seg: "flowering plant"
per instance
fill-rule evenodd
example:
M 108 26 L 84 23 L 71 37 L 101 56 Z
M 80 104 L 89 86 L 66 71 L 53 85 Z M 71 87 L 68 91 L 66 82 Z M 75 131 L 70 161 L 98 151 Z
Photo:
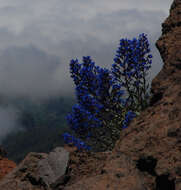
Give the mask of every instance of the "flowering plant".
M 113 148 L 114 144 L 119 137 L 120 131 L 128 126 L 130 122 L 141 110 L 145 109 L 148 104 L 148 91 L 149 84 L 147 84 L 145 78 L 148 73 L 146 72 L 150 69 L 152 56 L 150 53 L 149 44 L 145 34 L 140 34 L 138 39 L 134 38 L 132 40 L 124 39 L 120 39 L 120 45 L 117 51 L 116 57 L 114 59 L 111 70 L 105 69 L 95 65 L 90 56 L 84 57 L 81 64 L 77 59 L 70 61 L 70 73 L 76 86 L 75 90 L 78 103 L 73 106 L 71 113 L 67 115 L 67 120 L 70 127 L 76 134 L 79 137 L 77 138 L 67 133 L 64 133 L 64 139 L 66 143 L 72 143 L 80 149 L 84 149 L 96 151 L 102 151 Z

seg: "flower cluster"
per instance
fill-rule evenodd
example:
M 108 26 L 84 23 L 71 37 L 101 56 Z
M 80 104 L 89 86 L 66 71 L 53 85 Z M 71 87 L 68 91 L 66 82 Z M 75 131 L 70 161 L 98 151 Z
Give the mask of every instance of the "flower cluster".
M 67 120 L 70 127 L 77 135 L 80 138 L 76 138 L 66 132 L 64 135 L 64 139 L 66 143 L 72 143 L 80 149 L 85 149 L 90 150 L 91 143 L 90 139 L 92 138 L 99 143 L 93 142 L 97 145 L 107 141 L 113 141 L 119 134 L 120 130 L 126 128 L 134 117 L 136 117 L 136 113 L 143 109 L 147 106 L 148 93 L 147 92 L 148 86 L 145 78 L 149 69 L 150 69 L 152 61 L 151 60 L 152 56 L 150 53 L 149 44 L 145 34 L 140 34 L 138 39 L 134 38 L 132 40 L 124 39 L 120 39 L 120 44 L 110 72 L 109 70 L 95 65 L 90 56 L 84 57 L 81 64 L 77 59 L 70 61 L 70 73 L 76 86 L 75 90 L 78 103 L 72 108 L 72 112 L 67 115 Z M 127 96 L 123 98 L 126 91 Z M 110 142 L 106 144 L 110 147 Z M 105 134 L 102 138 L 101 134 Z
M 90 128 L 97 127 L 101 126 L 101 122 L 96 116 L 96 115 L 85 109 L 85 108 L 78 104 L 76 104 L 73 108 L 71 113 L 67 115 L 67 119 L 68 123 L 72 130 L 76 131 L 81 136 L 82 134 L 82 138 L 89 134 Z
M 74 136 L 71 135 L 67 133 L 64 133 L 64 139 L 65 143 L 70 144 L 68 143 L 72 143 L 80 150 L 81 149 L 85 149 L 90 150 L 91 148 L 89 146 L 85 145 L 85 143 L 79 139 L 74 137 Z
M 128 103 L 133 110 L 133 106 L 136 110 L 140 110 L 147 106 L 146 101 L 148 97 L 147 90 L 150 84 L 146 84 L 146 78 L 147 72 L 151 67 L 152 60 L 152 56 L 150 53 L 149 43 L 147 38 L 145 34 L 140 34 L 138 39 L 134 38 L 131 40 L 125 39 L 121 39 L 120 41 L 120 45 L 117 51 L 116 57 L 114 58 L 114 62 L 115 62 L 112 66 L 113 80 L 115 84 L 120 84 L 125 88 L 129 95 L 128 94 L 127 101 L 127 105 L 128 107 Z

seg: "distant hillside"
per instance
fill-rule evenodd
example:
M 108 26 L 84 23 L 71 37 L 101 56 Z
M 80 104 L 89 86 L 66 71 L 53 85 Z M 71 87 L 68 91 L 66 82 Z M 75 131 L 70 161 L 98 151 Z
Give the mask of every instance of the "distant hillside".
M 27 99 L 5 99 L 1 100 L 1 105 L 10 105 L 16 108 L 20 112 L 18 120 L 19 125 L 23 126 L 23 130 L 18 130 L 10 134 L 3 140 L 2 145 L 8 152 L 8 158 L 13 160 L 17 162 L 21 161 L 28 152 L 48 152 L 53 148 L 57 146 L 63 146 L 63 139 L 61 135 L 65 131 L 69 130 L 65 118 L 68 112 L 70 112 L 75 102 L 76 101 L 72 98 L 55 97 L 57 98 L 52 98 L 42 102 L 34 102 Z

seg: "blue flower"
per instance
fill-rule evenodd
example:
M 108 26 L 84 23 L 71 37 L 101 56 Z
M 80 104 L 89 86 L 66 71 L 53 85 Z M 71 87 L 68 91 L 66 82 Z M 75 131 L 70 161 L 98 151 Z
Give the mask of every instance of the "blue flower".
M 84 56 L 82 59 L 82 63 L 79 63 L 78 59 L 72 60 L 70 62 L 70 73 L 76 86 L 75 91 L 77 100 L 77 104 L 72 107 L 72 112 L 67 115 L 67 121 L 70 127 L 77 135 L 77 138 L 67 133 L 64 134 L 64 138 L 65 142 L 71 142 L 80 149 L 85 149 L 90 150 L 90 148 L 82 139 L 90 140 L 93 137 L 91 132 L 95 130 L 95 128 L 100 128 L 108 124 L 112 121 L 116 120 L 116 115 L 122 116 L 120 115 L 122 106 L 126 108 L 127 111 L 122 122 L 122 128 L 126 128 L 132 119 L 136 116 L 135 112 L 137 108 L 137 104 L 140 105 L 143 99 L 136 99 L 137 96 L 142 98 L 147 89 L 145 82 L 145 72 L 151 68 L 152 60 L 152 56 L 150 53 L 149 43 L 146 34 L 142 33 L 138 38 L 128 39 L 120 39 L 120 43 L 114 59 L 111 70 L 95 65 L 90 56 Z M 129 98 L 122 98 L 127 93 Z M 99 138 L 97 135 L 94 139 Z

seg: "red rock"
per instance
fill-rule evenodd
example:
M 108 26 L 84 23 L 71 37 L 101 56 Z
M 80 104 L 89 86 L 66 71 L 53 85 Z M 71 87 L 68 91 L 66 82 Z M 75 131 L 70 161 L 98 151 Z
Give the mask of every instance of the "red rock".
M 12 161 L 9 160 L 5 157 L 7 153 L 6 152 L 1 146 L 0 148 L 0 180 L 6 175 L 13 170 L 16 166 L 16 164 Z

